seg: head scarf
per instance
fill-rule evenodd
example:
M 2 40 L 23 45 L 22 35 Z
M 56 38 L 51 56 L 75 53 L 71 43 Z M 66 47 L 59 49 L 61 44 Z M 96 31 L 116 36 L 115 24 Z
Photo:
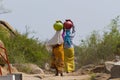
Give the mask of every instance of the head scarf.
M 55 35 L 47 42 L 47 45 L 51 45 L 50 46 L 58 44 L 62 44 L 64 42 L 61 34 L 61 31 L 56 31 Z

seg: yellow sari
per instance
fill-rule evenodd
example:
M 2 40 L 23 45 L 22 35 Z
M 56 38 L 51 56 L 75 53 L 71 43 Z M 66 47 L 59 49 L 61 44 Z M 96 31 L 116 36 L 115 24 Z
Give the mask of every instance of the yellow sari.
M 68 72 L 73 72 L 75 69 L 74 56 L 74 48 L 65 48 L 64 51 L 64 55 L 65 59 L 64 57 L 65 61 L 65 71 Z
M 55 47 L 53 47 L 52 53 L 53 51 L 53 56 L 51 64 L 51 67 L 56 68 L 58 68 L 56 69 L 60 72 L 63 72 L 64 68 L 64 53 L 63 44 L 60 45 Z

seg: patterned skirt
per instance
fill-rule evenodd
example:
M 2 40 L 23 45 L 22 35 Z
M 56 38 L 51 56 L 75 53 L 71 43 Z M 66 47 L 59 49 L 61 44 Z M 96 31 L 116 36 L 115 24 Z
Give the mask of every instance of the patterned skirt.
M 59 72 L 63 72 L 64 70 L 64 51 L 63 44 L 59 45 L 55 47 L 54 46 L 52 52 L 54 53 L 52 53 L 51 66 L 52 68 L 56 68 Z

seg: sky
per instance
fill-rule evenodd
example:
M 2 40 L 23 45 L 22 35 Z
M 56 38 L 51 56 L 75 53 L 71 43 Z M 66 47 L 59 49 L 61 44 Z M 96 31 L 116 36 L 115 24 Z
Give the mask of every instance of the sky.
M 91 32 L 95 30 L 99 32 L 104 30 L 106 26 L 110 24 L 111 20 L 120 15 L 120 0 L 3 0 L 3 3 L 2 3 L 6 9 L 10 9 L 11 11 L 10 13 L 2 14 L 0 14 L 0 20 L 4 20 L 8 22 L 14 28 L 21 33 L 25 33 L 26 31 L 26 26 L 28 27 L 30 32 L 34 32 L 35 33 L 31 33 L 30 36 L 36 36 L 34 37 L 39 38 L 40 41 L 45 41 L 48 39 L 53 38 L 51 37 L 55 34 L 55 30 L 53 28 L 53 24 L 54 24 L 56 20 L 60 20 L 63 22 L 67 19 L 71 19 L 75 25 L 76 33 L 73 43 L 77 45 L 80 43 L 80 40 L 85 38 L 91 34 Z

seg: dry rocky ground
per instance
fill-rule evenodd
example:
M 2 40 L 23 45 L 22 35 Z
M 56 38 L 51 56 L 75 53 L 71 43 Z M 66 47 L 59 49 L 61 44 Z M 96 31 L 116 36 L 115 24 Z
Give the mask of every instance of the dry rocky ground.
M 75 76 L 69 75 L 71 76 L 65 75 L 61 77 L 62 76 L 54 76 L 54 74 L 45 74 L 44 77 L 41 78 L 39 75 L 33 75 L 35 76 L 31 75 L 23 75 L 23 80 L 88 80 L 90 76 L 88 75 Z
M 17 74 L 22 74 L 22 79 L 25 80 L 120 80 L 120 79 L 109 79 L 110 77 L 110 73 L 106 72 L 105 69 L 104 65 L 95 66 L 93 65 L 89 65 L 82 67 L 76 71 L 72 73 L 64 73 L 64 76 L 60 77 L 62 76 L 54 76 L 54 72 L 52 71 L 53 72 L 49 71 L 44 71 L 36 66 L 37 65 L 29 64 L 29 66 L 33 66 L 30 68 L 32 68 L 31 72 L 33 73 L 29 74 L 28 74 L 20 72 L 15 68 L 17 67 L 12 67 L 12 71 L 14 75 L 14 73 Z M 6 75 L 8 72 L 6 67 L 3 67 L 2 69 L 3 75 Z

